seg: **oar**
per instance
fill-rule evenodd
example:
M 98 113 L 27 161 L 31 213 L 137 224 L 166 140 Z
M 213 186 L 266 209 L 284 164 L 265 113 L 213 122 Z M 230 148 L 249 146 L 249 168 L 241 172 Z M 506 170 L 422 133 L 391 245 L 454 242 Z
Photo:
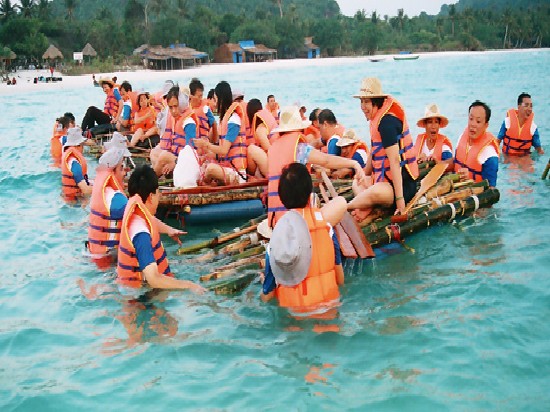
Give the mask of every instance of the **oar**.
M 542 178 L 543 180 L 546 179 L 547 176 L 550 169 L 550 158 L 549 160 L 542 175 Z
M 430 171 L 421 181 L 420 187 L 416 194 L 405 208 L 401 215 L 393 216 L 392 218 L 392 222 L 401 222 L 407 220 L 407 214 L 410 210 L 425 193 L 433 186 L 434 186 L 445 171 L 447 167 L 447 163 L 437 163 Z

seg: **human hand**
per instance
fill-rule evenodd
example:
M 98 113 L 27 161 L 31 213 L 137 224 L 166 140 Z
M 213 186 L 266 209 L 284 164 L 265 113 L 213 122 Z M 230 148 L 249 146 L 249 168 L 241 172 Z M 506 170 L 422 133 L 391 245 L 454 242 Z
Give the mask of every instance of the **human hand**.
M 403 214 L 406 207 L 405 202 L 403 197 L 398 197 L 400 198 L 396 200 L 396 209 L 394 215 L 399 215 Z
M 162 174 L 166 175 L 167 174 L 173 171 L 175 167 L 175 163 L 167 163 L 162 170 Z
M 357 161 L 355 165 L 354 164 L 355 174 L 354 178 L 357 180 L 358 184 L 362 184 L 361 183 L 365 178 L 366 176 L 363 169 L 359 163 Z
M 189 281 L 189 290 L 190 290 L 194 293 L 202 295 L 203 294 L 208 291 L 207 290 L 207 289 L 198 284 L 194 283 Z
M 208 147 L 209 143 L 208 139 L 206 138 L 194 138 L 193 141 L 196 148 L 205 149 Z
M 176 229 L 172 227 L 170 227 L 167 233 L 170 238 L 171 238 L 179 244 L 177 245 L 181 245 L 182 243 L 179 237 L 181 235 L 185 235 L 188 233 L 187 232 Z

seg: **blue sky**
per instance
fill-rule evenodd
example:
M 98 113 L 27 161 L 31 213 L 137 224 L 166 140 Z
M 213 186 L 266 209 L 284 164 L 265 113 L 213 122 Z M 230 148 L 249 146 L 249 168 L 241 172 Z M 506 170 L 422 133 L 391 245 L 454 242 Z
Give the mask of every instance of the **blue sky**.
M 431 15 L 438 14 L 442 4 L 454 4 L 459 0 L 449 0 L 445 1 L 439 0 L 336 0 L 340 7 L 342 14 L 352 16 L 359 10 L 364 9 L 369 17 L 375 9 L 380 16 L 387 15 L 391 17 L 397 15 L 397 10 L 403 7 L 405 14 L 411 17 L 419 15 L 423 11 Z

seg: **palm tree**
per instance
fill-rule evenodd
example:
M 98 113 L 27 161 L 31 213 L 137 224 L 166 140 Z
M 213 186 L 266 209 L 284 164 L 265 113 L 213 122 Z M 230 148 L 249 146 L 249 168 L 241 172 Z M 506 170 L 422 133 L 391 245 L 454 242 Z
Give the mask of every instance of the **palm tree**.
M 400 31 L 401 35 L 403 31 L 404 13 L 404 9 L 400 8 L 399 10 L 398 8 L 398 13 L 397 18 L 399 23 Z
M 456 12 L 456 8 L 454 4 L 451 4 L 449 7 L 449 17 L 451 21 L 451 33 L 454 38 L 455 35 L 455 26 Z
M 279 9 L 280 14 L 280 18 L 283 18 L 282 1 L 283 0 L 272 0 L 273 3 L 277 4 L 277 5 Z
M 67 10 L 67 17 L 71 22 L 74 16 L 75 7 L 76 9 L 77 0 L 65 0 L 65 6 Z
M 39 0 L 39 2 L 37 6 L 38 10 L 38 15 L 41 20 L 48 20 L 50 17 L 50 5 L 49 0 Z
M 16 10 L 15 6 L 12 5 L 10 0 L 0 0 L 0 16 L 1 14 L 3 21 L 7 20 L 12 16 L 15 14 Z
M 31 17 L 34 11 L 35 5 L 35 1 L 33 0 L 21 0 L 19 8 L 23 17 L 27 18 Z

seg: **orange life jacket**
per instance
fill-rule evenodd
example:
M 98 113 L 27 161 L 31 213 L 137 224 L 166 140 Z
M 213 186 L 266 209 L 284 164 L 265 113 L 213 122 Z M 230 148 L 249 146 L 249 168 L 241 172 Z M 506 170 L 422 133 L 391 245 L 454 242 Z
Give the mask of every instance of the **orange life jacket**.
M 280 108 L 278 102 L 275 109 L 271 110 L 268 109 L 269 113 L 270 112 L 277 122 L 279 122 L 279 112 Z
M 72 156 L 81 164 L 83 177 L 87 180 L 87 163 L 81 152 L 76 147 L 69 147 L 63 154 L 61 163 L 62 183 L 62 194 L 68 199 L 72 200 L 83 193 L 76 183 L 72 172 L 69 166 L 69 161 Z
M 118 114 L 118 102 L 115 97 L 114 94 L 114 89 L 111 89 L 107 94 L 104 106 L 104 112 L 113 118 Z
M 225 139 L 228 131 L 228 126 L 229 120 L 233 113 L 235 113 L 241 118 L 241 124 L 239 133 L 235 140 L 231 145 L 228 153 L 224 158 L 220 159 L 220 164 L 229 166 L 230 165 L 237 170 L 247 169 L 247 153 L 246 130 L 245 118 L 247 117 L 242 105 L 238 102 L 234 102 L 225 113 L 220 125 L 220 133 L 219 135 L 220 139 Z
M 90 212 L 88 234 L 88 244 L 90 252 L 97 255 L 104 255 L 112 248 L 118 247 L 120 237 L 121 225 L 121 219 L 115 219 L 110 216 L 110 208 L 106 200 L 106 188 L 109 187 L 116 191 L 124 192 L 122 185 L 115 176 L 112 169 L 102 168 L 98 168 L 93 187 L 90 204 Z
M 129 228 L 131 221 L 134 216 L 140 216 L 146 222 L 151 235 L 153 254 L 157 264 L 159 273 L 169 276 L 173 276 L 171 272 L 163 245 L 160 239 L 160 236 L 155 218 L 149 211 L 141 199 L 140 195 L 135 195 L 128 200 L 122 222 L 120 240 L 118 252 L 117 277 L 117 282 L 129 287 L 141 287 L 145 279 L 139 267 L 135 248 L 129 234 Z
M 133 128 L 134 120 L 134 116 L 138 109 L 137 99 L 137 95 L 136 92 L 130 91 L 128 91 L 126 97 L 121 99 L 125 102 L 130 102 L 130 115 L 129 117 L 127 126 L 124 126 L 131 130 L 135 130 Z
M 199 123 L 194 112 L 188 108 L 181 116 L 176 119 L 175 120 L 169 111 L 166 124 L 166 128 L 164 133 L 160 140 L 160 148 L 171 152 L 177 157 L 186 144 L 186 137 L 184 129 L 184 122 L 190 117 L 193 119 L 196 125 Z
M 279 182 L 283 168 L 287 165 L 296 161 L 296 153 L 298 143 L 306 143 L 304 136 L 298 132 L 291 132 L 283 135 L 272 144 L 268 152 L 268 195 L 267 199 L 268 211 L 268 223 L 272 229 L 278 220 L 287 210 L 282 203 L 278 193 Z
M 200 106 L 193 108 L 193 110 L 196 116 L 198 121 L 197 138 L 208 138 L 210 131 L 211 127 L 210 126 L 208 117 L 205 112 L 205 107 L 208 107 L 204 99 Z
M 132 129 L 132 133 L 141 128 L 145 132 L 154 126 L 156 121 L 156 112 L 154 108 L 150 106 L 146 106 L 146 107 L 139 110 L 134 114 Z M 140 118 L 145 116 L 148 112 L 152 114 L 144 120 L 138 123 L 134 122 L 136 117 Z
M 442 160 L 442 153 L 443 145 L 445 144 L 450 147 L 451 151 L 453 147 L 451 141 L 444 135 L 438 133 L 435 143 L 432 156 L 435 160 L 440 161 Z M 427 133 L 423 133 L 418 135 L 415 144 L 414 149 L 414 153 L 417 160 L 422 152 L 423 145 L 427 138 Z
M 373 183 L 382 182 L 387 182 L 392 183 L 393 180 L 390 168 L 390 163 L 382 143 L 382 139 L 378 128 L 381 120 L 386 114 L 396 116 L 403 124 L 402 132 L 399 136 L 398 141 L 399 151 L 400 167 L 405 167 L 413 179 L 418 178 L 418 166 L 414 152 L 414 147 L 405 115 L 404 110 L 400 103 L 395 100 L 389 95 L 383 105 L 378 111 L 374 119 L 370 121 L 370 128 L 372 155 L 373 179 Z
M 336 278 L 334 245 L 326 222 L 322 217 L 320 209 L 308 207 L 303 210 L 303 216 L 308 225 L 312 243 L 312 258 L 306 278 L 299 284 L 294 286 L 277 285 L 276 293 L 280 306 L 291 308 L 295 312 L 312 312 L 321 305 L 334 303 L 338 300 L 340 295 Z
M 491 145 L 495 148 L 497 155 L 499 154 L 499 146 L 497 140 L 490 132 L 486 132 L 484 136 L 478 137 L 471 146 L 469 145 L 468 128 L 465 128 L 455 152 L 454 167 L 455 172 L 458 172 L 460 168 L 467 168 L 469 171 L 469 178 L 477 182 L 482 181 L 482 164 L 479 159 L 479 155 L 484 148 Z
M 312 123 L 311 125 L 307 127 L 304 131 L 304 134 L 305 136 L 312 135 L 314 136 L 314 139 L 319 139 L 321 138 L 321 134 L 319 128 L 315 127 Z
M 51 139 L 50 146 L 51 155 L 54 159 L 58 159 L 58 160 L 62 157 L 63 151 L 63 147 L 61 139 L 66 133 L 67 132 L 63 129 L 59 130 L 55 130 L 55 131 Z
M 534 113 L 532 112 L 530 116 L 526 120 L 522 127 L 521 125 L 520 127 L 517 109 L 510 109 L 507 114 L 510 123 L 503 140 L 503 153 L 510 155 L 518 155 L 520 156 L 529 154 L 532 144 L 532 139 L 531 128 L 534 118 Z
M 330 141 L 335 135 L 339 136 L 341 139 L 345 131 L 345 127 L 343 125 L 337 124 L 334 133 L 327 142 L 325 142 L 321 141 L 323 145 L 320 150 L 324 153 L 328 153 L 328 145 Z
M 251 128 L 251 132 L 254 144 L 259 145 L 259 141 L 255 137 L 255 132 L 258 126 L 262 124 L 267 128 L 268 138 L 271 144 L 278 137 L 278 133 L 274 133 L 271 131 L 279 126 L 277 122 L 269 110 L 263 109 L 255 113 L 252 121 Z

